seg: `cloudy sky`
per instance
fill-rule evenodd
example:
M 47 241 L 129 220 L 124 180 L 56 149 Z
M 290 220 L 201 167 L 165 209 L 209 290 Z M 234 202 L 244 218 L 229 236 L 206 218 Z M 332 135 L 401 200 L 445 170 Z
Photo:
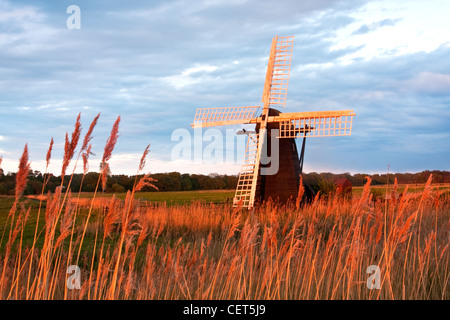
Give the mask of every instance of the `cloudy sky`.
M 90 168 L 96 171 L 106 140 L 116 118 L 121 115 L 120 136 L 110 164 L 113 173 L 135 174 L 146 145 L 151 145 L 145 171 L 154 172 L 223 173 L 238 174 L 242 159 L 242 136 L 233 139 L 237 126 L 228 130 L 203 131 L 204 141 L 199 153 L 183 154 L 184 159 L 174 159 L 174 150 L 180 147 L 177 133 L 195 136 L 190 126 L 197 107 L 260 106 L 271 40 L 275 36 L 295 35 L 291 74 L 285 112 L 353 109 L 357 115 L 354 119 L 352 136 L 346 137 L 311 138 L 307 142 L 304 171 L 366 173 L 389 172 L 415 172 L 425 170 L 450 170 L 450 3 L 445 0 L 418 1 L 294 0 L 272 1 L 251 0 L 159 1 L 44 1 L 0 0 L 0 153 L 3 171 L 15 171 L 24 146 L 28 142 L 32 169 L 45 171 L 45 158 L 51 137 L 55 139 L 50 172 L 60 173 L 66 131 L 70 134 L 79 113 L 85 133 L 95 115 L 102 113 L 94 134 Z M 222 134 L 223 153 L 215 152 L 213 159 L 206 157 L 211 148 L 208 136 Z M 69 29 L 72 12 L 66 13 L 70 4 L 80 7 L 80 29 Z

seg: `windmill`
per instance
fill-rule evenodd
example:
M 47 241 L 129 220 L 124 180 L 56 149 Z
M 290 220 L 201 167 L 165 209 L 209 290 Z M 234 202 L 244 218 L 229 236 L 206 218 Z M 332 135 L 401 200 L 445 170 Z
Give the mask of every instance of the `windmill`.
M 255 131 L 247 132 L 248 137 L 244 161 L 240 173 L 233 203 L 235 207 L 239 202 L 245 207 L 251 208 L 256 204 L 271 198 L 283 202 L 296 197 L 300 181 L 299 177 L 302 172 L 306 138 L 311 137 L 342 136 L 351 135 L 352 123 L 354 114 L 352 110 L 309 112 L 282 113 L 272 107 L 285 108 L 294 37 L 290 36 L 282 37 L 275 36 L 272 42 L 262 99 L 263 107 L 260 116 L 256 115 L 260 106 L 209 108 L 197 109 L 192 126 L 194 128 L 241 124 L 256 124 Z M 274 173 L 268 174 L 263 174 L 264 170 L 269 172 L 267 163 L 262 150 L 271 150 L 272 140 L 278 144 L 278 163 L 274 164 L 278 170 Z M 304 138 L 299 158 L 295 138 Z

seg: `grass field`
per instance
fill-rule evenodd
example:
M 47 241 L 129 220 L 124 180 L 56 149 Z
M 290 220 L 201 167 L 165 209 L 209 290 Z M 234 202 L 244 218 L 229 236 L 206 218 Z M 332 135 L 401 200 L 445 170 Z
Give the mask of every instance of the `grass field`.
M 185 204 L 193 202 L 198 201 L 206 203 L 224 203 L 233 199 L 235 192 L 234 190 L 201 190 L 199 191 L 185 191 L 163 192 L 139 192 L 135 194 L 135 198 L 142 201 L 161 203 L 167 203 L 168 205 L 177 204 Z M 116 195 L 119 199 L 125 199 L 126 195 L 125 193 Z M 87 197 L 92 197 L 92 194 L 83 195 Z M 111 194 L 107 196 L 112 196 Z
M 167 205 L 180 204 L 187 204 L 198 201 L 206 203 L 213 203 L 217 204 L 231 202 L 235 194 L 235 190 L 199 190 L 195 191 L 150 192 L 138 192 L 134 195 L 136 199 L 144 202 L 153 203 L 166 203 Z M 404 191 L 407 185 L 409 193 L 416 193 L 424 191 L 424 184 L 412 184 L 414 185 L 399 184 L 396 190 L 400 193 Z M 389 198 L 394 186 L 392 185 L 382 185 L 372 186 L 371 190 L 377 194 L 385 196 L 386 192 Z M 450 184 L 432 184 L 433 188 L 440 191 L 450 191 Z M 356 186 L 352 188 L 352 195 L 357 197 L 361 196 L 364 187 L 360 186 Z M 97 195 L 97 198 L 111 198 L 114 194 L 111 193 L 104 193 Z M 94 193 L 81 193 L 79 197 L 86 199 L 91 199 Z M 120 193 L 115 195 L 118 199 L 125 199 L 127 193 Z M 29 199 L 39 199 L 40 196 L 28 196 Z

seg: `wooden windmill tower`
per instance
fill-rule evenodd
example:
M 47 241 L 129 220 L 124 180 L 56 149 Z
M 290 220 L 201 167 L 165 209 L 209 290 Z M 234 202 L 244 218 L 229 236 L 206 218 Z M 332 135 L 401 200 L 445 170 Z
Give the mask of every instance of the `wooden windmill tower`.
M 244 163 L 240 173 L 234 201 L 234 206 L 240 202 L 245 207 L 252 208 L 254 205 L 270 198 L 283 202 L 296 197 L 299 185 L 299 176 L 302 171 L 306 137 L 344 136 L 351 135 L 353 110 L 310 112 L 282 113 L 272 107 L 285 107 L 294 38 L 293 36 L 281 37 L 275 36 L 272 42 L 262 99 L 263 107 L 261 115 L 255 116 L 260 106 L 254 106 L 219 108 L 207 108 L 197 109 L 192 127 L 194 128 L 241 124 L 256 124 L 255 132 L 249 132 Z M 279 149 L 278 162 L 278 171 L 274 174 L 261 174 L 267 165 L 261 162 L 263 150 L 271 150 L 271 144 L 273 131 L 277 134 Z M 296 145 L 295 138 L 303 138 L 302 150 L 299 157 Z

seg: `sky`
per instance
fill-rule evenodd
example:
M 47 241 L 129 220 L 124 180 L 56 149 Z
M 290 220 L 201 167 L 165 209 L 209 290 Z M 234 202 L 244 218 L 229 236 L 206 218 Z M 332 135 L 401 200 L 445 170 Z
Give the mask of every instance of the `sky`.
M 82 138 L 96 114 L 102 114 L 94 131 L 90 171 L 98 171 L 105 144 L 115 120 L 120 116 L 119 138 L 110 161 L 112 174 L 135 174 L 145 147 L 151 144 L 144 171 L 154 173 L 164 172 L 237 174 L 243 161 L 245 136 L 234 135 L 239 129 L 252 127 L 247 125 L 217 128 L 195 133 L 191 126 L 196 108 L 213 107 L 260 106 L 271 42 L 274 36 L 295 36 L 288 94 L 284 112 L 354 110 L 352 136 L 307 138 L 304 171 L 344 173 L 418 172 L 424 170 L 450 170 L 450 3 L 445 0 L 416 1 L 296 0 L 268 1 L 255 0 L 155 1 L 44 1 L 0 0 L 0 145 L 1 169 L 15 173 L 24 145 L 28 144 L 32 169 L 44 172 L 46 156 L 51 137 L 55 140 L 49 171 L 60 175 L 66 133 L 72 133 L 77 116 L 81 112 Z M 82 171 L 81 165 L 72 161 L 70 170 Z M 75 11 L 67 9 L 74 4 L 80 9 L 78 21 Z

